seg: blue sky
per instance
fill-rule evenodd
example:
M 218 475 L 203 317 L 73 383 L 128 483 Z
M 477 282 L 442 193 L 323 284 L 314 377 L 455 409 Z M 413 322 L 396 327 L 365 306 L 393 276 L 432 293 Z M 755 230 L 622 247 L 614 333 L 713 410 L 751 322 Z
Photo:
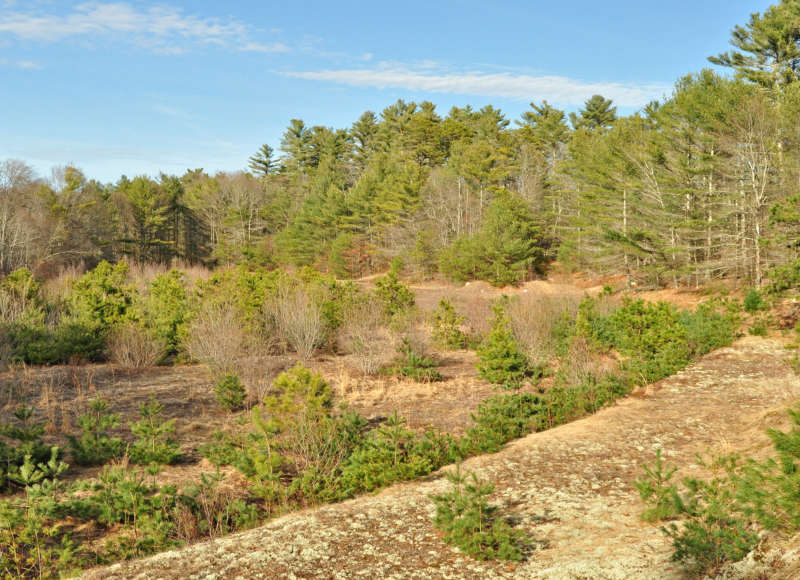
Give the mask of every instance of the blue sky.
M 184 2 L 0 0 L 0 158 L 24 159 L 45 177 L 53 165 L 74 164 L 101 182 L 116 181 L 120 175 L 175 173 L 201 167 L 210 172 L 245 169 L 248 157 L 264 142 L 278 148 L 281 134 L 293 117 L 312 125 L 347 127 L 366 109 L 377 112 L 398 99 L 434 101 L 443 116 L 453 106 L 494 104 L 515 120 L 532 102 L 546 100 L 568 110 L 576 110 L 594 92 L 613 98 L 622 113 L 633 112 L 652 99 L 669 93 L 676 78 L 707 66 L 706 56 L 727 50 L 732 26 L 746 23 L 750 13 L 763 11 L 772 2 L 753 0 L 674 0 L 667 2 L 632 0 L 486 1 L 458 0 L 385 2 L 335 1 Z

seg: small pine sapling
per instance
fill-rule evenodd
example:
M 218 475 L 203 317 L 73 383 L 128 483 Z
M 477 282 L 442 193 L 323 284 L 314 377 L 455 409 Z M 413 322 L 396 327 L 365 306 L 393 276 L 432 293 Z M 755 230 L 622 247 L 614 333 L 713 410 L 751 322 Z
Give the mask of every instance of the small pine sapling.
M 437 308 L 432 317 L 432 331 L 433 337 L 437 344 L 443 348 L 453 350 L 464 349 L 467 345 L 467 337 L 460 327 L 465 323 L 465 318 L 457 313 L 452 303 L 445 298 L 441 299 Z
M 649 507 L 640 515 L 644 521 L 651 522 L 677 518 L 676 501 L 677 487 L 671 480 L 678 468 L 665 463 L 662 457 L 662 451 L 660 447 L 656 452 L 656 459 L 652 465 L 642 465 L 645 475 L 635 480 L 634 484 L 638 491 L 641 499 Z
M 174 438 L 175 432 L 175 419 L 165 421 L 162 416 L 164 406 L 151 395 L 149 401 L 141 404 L 139 409 L 141 420 L 130 425 L 131 431 L 138 438 L 129 448 L 128 453 L 132 462 L 140 464 L 173 464 L 180 456 L 179 446 Z
M 399 281 L 398 268 L 394 263 L 388 273 L 383 277 L 378 279 L 375 283 L 377 295 L 383 304 L 384 312 L 387 316 L 391 318 L 408 311 L 414 306 L 415 302 L 414 293 L 405 285 Z
M 246 391 L 244 386 L 237 375 L 225 374 L 218 378 L 214 385 L 215 397 L 221 408 L 227 411 L 235 411 L 241 409 L 246 398 Z
M 518 561 L 523 559 L 524 551 L 530 543 L 524 532 L 513 528 L 504 520 L 496 517 L 497 506 L 489 505 L 488 496 L 494 491 L 494 486 L 490 483 L 480 480 L 474 472 L 463 473 L 459 467 L 453 472 L 447 473 L 447 478 L 453 485 L 453 489 L 445 493 L 432 496 L 436 509 L 436 514 L 433 521 L 436 528 L 443 533 L 445 542 L 456 546 L 463 552 L 477 559 L 494 559 Z
M 400 355 L 392 369 L 395 374 L 410 378 L 418 382 L 428 383 L 442 381 L 442 376 L 436 368 L 439 364 L 436 360 L 418 353 L 408 338 L 403 338 L 401 344 L 398 348 L 398 352 Z
M 521 349 L 513 335 L 509 318 L 501 301 L 493 305 L 494 316 L 492 320 L 490 334 L 477 350 L 479 361 L 477 367 L 481 377 L 506 389 L 519 389 L 527 378 L 534 375 L 527 357 Z
M 105 400 L 99 398 L 89 402 L 89 411 L 81 415 L 77 422 L 78 426 L 83 433 L 80 439 L 73 435 L 68 436 L 73 458 L 80 465 L 87 466 L 100 465 L 113 458 L 121 457 L 123 450 L 123 444 L 122 439 L 108 436 L 108 430 L 118 426 L 120 422 L 119 414 L 108 413 L 108 406 Z

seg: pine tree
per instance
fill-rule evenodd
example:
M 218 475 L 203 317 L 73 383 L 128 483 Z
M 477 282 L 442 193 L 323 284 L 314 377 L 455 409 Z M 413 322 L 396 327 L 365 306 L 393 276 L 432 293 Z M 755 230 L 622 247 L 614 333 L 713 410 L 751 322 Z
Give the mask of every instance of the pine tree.
M 175 419 L 164 421 L 162 417 L 163 405 L 151 395 L 149 401 L 141 404 L 139 409 L 141 420 L 130 425 L 131 431 L 138 438 L 130 447 L 128 451 L 131 461 L 141 464 L 173 464 L 180 456 L 178 445 L 174 438 L 175 432 Z
M 267 144 L 263 144 L 255 154 L 249 158 L 248 166 L 257 177 L 265 178 L 275 172 L 278 166 L 277 162 L 274 158 L 274 151 L 272 147 Z
M 736 50 L 709 57 L 709 61 L 715 64 L 732 68 L 742 77 L 761 86 L 772 89 L 779 89 L 788 85 L 800 78 L 800 4 L 795 0 L 781 0 L 780 4 L 771 6 L 762 14 L 758 13 L 751 14 L 750 21 L 743 27 L 737 25 L 732 32 L 731 44 Z
M 525 380 L 533 374 L 527 358 L 514 337 L 511 328 L 510 320 L 505 310 L 503 302 L 500 301 L 493 305 L 494 316 L 492 320 L 490 333 L 477 350 L 479 362 L 477 368 L 482 378 L 505 389 L 519 389 Z
M 584 128 L 588 130 L 606 130 L 610 128 L 616 120 L 616 107 L 612 107 L 612 100 L 596 94 L 586 101 L 584 108 L 579 111 L 579 116 L 572 112 L 569 116 L 574 129 Z

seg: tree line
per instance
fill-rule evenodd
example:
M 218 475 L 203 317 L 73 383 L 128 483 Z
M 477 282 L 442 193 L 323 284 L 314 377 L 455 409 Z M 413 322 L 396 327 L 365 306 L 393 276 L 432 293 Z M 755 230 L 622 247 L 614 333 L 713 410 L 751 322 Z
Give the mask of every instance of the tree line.
M 25 162 L 10 159 L 0 164 L 0 274 L 24 265 L 47 271 L 74 263 L 129 258 L 144 262 L 166 262 L 177 259 L 214 266 L 248 261 L 265 265 L 309 265 L 340 277 L 356 277 L 378 271 L 399 257 L 409 275 L 427 277 L 440 273 L 453 280 L 486 279 L 496 284 L 515 283 L 540 273 L 549 261 L 600 274 L 624 275 L 629 284 L 696 285 L 723 278 L 746 281 L 759 287 L 772 266 L 797 258 L 800 172 L 800 31 L 800 1 L 784 0 L 733 31 L 731 51 L 709 59 L 734 71 L 729 77 L 707 69 L 678 80 L 671 95 L 622 118 L 610 100 L 594 94 L 577 113 L 568 114 L 546 102 L 535 103 L 513 123 L 497 108 L 454 107 L 443 117 L 432 103 L 398 101 L 377 114 L 367 111 L 347 129 L 313 126 L 293 118 L 276 149 L 266 143 L 250 158 L 247 171 L 210 175 L 198 168 L 179 175 L 124 177 L 114 184 L 99 184 L 74 167 L 57 168 L 50 179 L 40 179 Z

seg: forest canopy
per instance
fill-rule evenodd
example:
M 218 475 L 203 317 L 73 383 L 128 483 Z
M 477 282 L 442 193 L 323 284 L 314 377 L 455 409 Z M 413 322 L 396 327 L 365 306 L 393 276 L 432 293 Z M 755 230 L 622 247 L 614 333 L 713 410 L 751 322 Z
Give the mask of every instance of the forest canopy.
M 797 257 L 800 209 L 797 184 L 800 179 L 800 33 L 794 23 L 800 18 L 800 2 L 784 0 L 732 30 L 732 50 L 709 58 L 710 62 L 732 69 L 729 76 L 707 69 L 678 79 L 670 96 L 628 116 L 618 116 L 612 100 L 593 94 L 577 112 L 568 115 L 545 101 L 532 103 L 519 119 L 511 120 L 495 107 L 454 107 L 444 115 L 430 102 L 398 101 L 377 113 L 366 111 L 347 128 L 331 128 L 292 119 L 278 144 L 265 144 L 249 157 L 247 171 L 210 175 L 198 168 L 179 175 L 121 177 L 116 183 L 102 184 L 71 166 L 56 169 L 48 180 L 38 177 L 26 162 L 10 159 L 0 163 L 0 275 L 26 265 L 44 274 L 78 263 L 127 260 L 165 263 L 175 259 L 212 266 L 246 262 L 269 266 L 310 266 L 339 277 L 358 277 L 380 271 L 399 258 L 407 275 L 423 278 L 441 274 L 453 280 L 486 279 L 497 285 L 517 283 L 542 273 L 554 259 L 569 269 L 625 276 L 629 284 L 696 285 L 723 278 L 761 285 L 770 268 Z

